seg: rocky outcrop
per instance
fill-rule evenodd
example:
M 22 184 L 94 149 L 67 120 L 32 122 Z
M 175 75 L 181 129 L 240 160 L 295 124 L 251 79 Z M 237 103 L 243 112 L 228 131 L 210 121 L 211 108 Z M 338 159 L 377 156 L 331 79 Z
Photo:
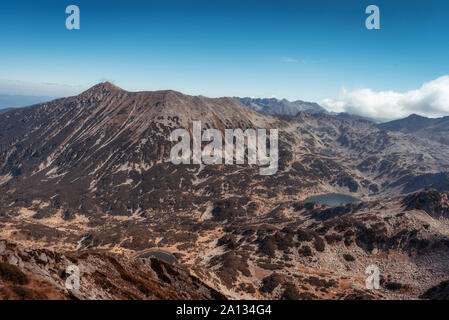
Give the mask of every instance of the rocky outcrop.
M 225 296 L 205 284 L 185 270 L 155 258 L 135 259 L 131 260 L 109 254 L 96 252 L 87 252 L 72 254 L 63 254 L 43 249 L 31 249 L 16 245 L 0 239 L 0 299 L 30 299 L 34 300 L 53 299 L 131 299 L 135 300 L 146 299 L 196 299 L 217 299 L 224 300 Z M 72 276 L 73 267 L 78 268 L 79 272 L 79 288 L 70 280 L 72 287 L 66 285 L 68 278 Z
M 415 193 L 408 196 L 403 199 L 402 204 L 405 206 L 406 210 L 422 210 L 431 216 L 437 219 L 440 218 L 449 218 L 449 193 L 442 193 L 435 190 L 426 190 L 421 192 Z
M 443 281 L 437 285 L 430 288 L 424 293 L 420 296 L 421 299 L 440 300 L 449 300 L 449 281 Z

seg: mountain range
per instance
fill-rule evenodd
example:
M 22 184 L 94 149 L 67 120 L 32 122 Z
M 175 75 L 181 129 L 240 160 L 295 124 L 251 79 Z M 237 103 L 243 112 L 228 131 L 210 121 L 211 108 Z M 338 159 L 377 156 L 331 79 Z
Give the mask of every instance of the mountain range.
M 449 143 L 449 117 L 433 118 L 429 118 L 413 114 L 408 117 L 403 119 L 395 120 L 387 123 L 379 124 L 379 127 L 386 130 L 394 131 L 398 131 L 430 139 L 448 145 Z
M 16 95 L 4 94 L 0 94 L 0 109 L 6 108 L 10 108 L 23 107 L 43 102 L 48 101 L 54 99 L 53 97 L 43 96 Z
M 247 97 L 243 98 L 235 97 L 235 99 L 239 101 L 247 107 L 260 113 L 267 115 L 296 115 L 299 111 L 316 112 L 328 112 L 318 104 L 313 102 L 307 102 L 299 100 L 291 102 L 285 99 L 280 100 L 276 98 L 251 98 Z
M 153 266 L 155 259 L 144 257 L 149 250 L 167 251 L 176 257 L 175 270 L 185 276 L 170 280 L 187 293 L 184 298 L 194 297 L 189 276 L 194 277 L 208 291 L 201 298 L 225 297 L 232 299 L 378 299 L 432 297 L 448 279 L 449 215 L 449 146 L 432 129 L 440 123 L 429 124 L 416 131 L 406 130 L 410 126 L 394 123 L 378 125 L 370 121 L 345 115 L 332 115 L 313 108 L 281 115 L 284 109 L 266 102 L 232 98 L 210 98 L 186 95 L 175 91 L 128 92 L 110 83 L 100 83 L 77 96 L 58 99 L 25 108 L 15 109 L 0 115 L 0 238 L 24 247 L 44 248 L 65 257 L 78 256 L 84 253 L 95 256 L 83 265 L 101 272 L 111 267 L 111 257 L 123 263 Z M 254 165 L 173 165 L 170 160 L 170 133 L 177 128 L 192 130 L 192 121 L 200 120 L 204 129 L 253 128 L 279 128 L 279 171 L 273 176 L 261 176 Z M 3 254 L 3 260 L 27 273 L 34 272 L 36 277 L 62 279 L 58 273 L 36 271 L 37 258 L 27 267 L 17 249 Z M 88 273 L 86 280 L 93 290 L 68 293 L 59 285 L 57 290 L 63 297 L 96 298 L 112 297 L 102 286 L 106 280 L 95 281 Z M 311 196 L 334 193 L 351 195 L 361 201 L 335 206 L 306 201 Z M 381 269 L 382 289 L 372 291 L 364 286 L 365 268 L 374 263 Z M 13 284 L 2 278 L 7 285 L 1 295 L 14 294 Z M 138 294 L 135 282 L 131 290 L 134 298 L 145 299 L 153 296 Z M 115 287 L 128 286 L 122 280 L 110 280 Z M 177 298 L 167 293 L 160 298 Z M 124 298 L 123 289 L 115 297 Z M 172 273 L 166 265 L 163 273 Z M 262 108 L 256 113 L 254 103 Z

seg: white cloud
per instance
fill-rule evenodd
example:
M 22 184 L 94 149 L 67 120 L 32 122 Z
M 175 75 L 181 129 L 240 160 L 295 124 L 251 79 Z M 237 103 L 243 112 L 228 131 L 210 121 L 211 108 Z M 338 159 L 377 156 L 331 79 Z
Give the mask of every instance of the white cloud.
M 290 57 L 282 57 L 282 61 L 288 63 L 297 63 L 298 61 L 297 59 Z
M 370 89 L 362 89 L 349 92 L 343 88 L 342 94 L 336 99 L 325 99 L 321 101 L 321 105 L 331 111 L 338 112 L 346 112 L 376 119 L 380 121 L 385 121 L 405 117 L 413 113 L 429 117 L 439 117 L 449 115 L 449 75 L 445 75 L 429 82 L 424 83 L 419 89 L 409 91 L 402 93 L 391 91 L 384 91 L 376 92 Z

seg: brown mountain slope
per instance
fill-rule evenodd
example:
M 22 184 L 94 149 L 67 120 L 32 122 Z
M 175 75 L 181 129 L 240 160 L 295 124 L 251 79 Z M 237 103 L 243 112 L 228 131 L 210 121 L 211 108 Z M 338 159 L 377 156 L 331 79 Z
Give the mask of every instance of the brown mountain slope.
M 153 248 L 161 248 L 177 255 L 178 261 L 205 283 L 232 298 L 298 298 L 415 297 L 438 280 L 446 280 L 447 259 L 444 255 L 447 233 L 443 191 L 447 188 L 449 162 L 447 146 L 421 138 L 379 129 L 369 121 L 319 113 L 277 117 L 260 115 L 231 98 L 213 99 L 189 96 L 174 91 L 128 92 L 104 82 L 79 95 L 9 112 L 0 116 L 0 237 L 28 246 L 36 245 L 53 249 L 58 252 L 96 250 L 117 253 L 126 258 Z M 279 171 L 273 176 L 260 176 L 255 165 L 173 165 L 169 160 L 169 152 L 174 143 L 169 141 L 171 130 L 178 128 L 191 128 L 193 120 L 201 120 L 203 127 L 230 128 L 279 128 Z M 401 292 L 366 292 L 363 283 L 365 267 L 380 259 L 391 282 L 407 285 Z M 302 202 L 310 195 L 334 192 L 352 194 L 365 202 L 333 208 Z M 403 194 L 420 190 L 430 186 L 436 186 L 438 197 L 424 195 L 424 207 L 418 207 L 422 200 L 404 200 Z M 413 276 L 399 282 L 400 270 L 408 270 Z M 426 259 L 434 260 L 435 270 L 426 270 Z M 414 277 L 419 269 L 422 278 Z
M 58 100 L 14 111 L 0 117 L 0 187 L 5 191 L 1 200 L 7 208 L 11 203 L 16 208 L 30 208 L 33 201 L 46 202 L 40 209 L 40 216 L 51 215 L 61 209 L 66 218 L 72 218 L 78 213 L 92 217 L 100 215 L 150 215 L 155 211 L 173 212 L 198 208 L 203 212 L 208 198 L 218 202 L 232 194 L 247 195 L 255 199 L 260 197 L 278 200 L 300 194 L 313 194 L 333 191 L 354 193 L 362 197 L 392 196 L 429 187 L 447 190 L 449 161 L 446 156 L 449 152 L 448 147 L 418 139 L 411 140 L 400 133 L 387 133 L 378 129 L 370 122 L 323 114 L 300 114 L 296 117 L 275 118 L 258 114 L 231 98 L 213 99 L 189 96 L 173 91 L 141 92 L 127 92 L 109 83 L 102 83 L 77 96 Z M 169 141 L 171 130 L 178 128 L 192 128 L 192 120 L 202 120 L 203 127 L 226 128 L 280 128 L 279 172 L 273 176 L 261 177 L 254 166 L 174 166 L 169 161 L 169 152 L 174 143 Z
M 4 234 L 13 231 L 18 221 L 16 241 L 31 241 L 42 240 L 53 245 L 64 245 L 68 249 L 89 246 L 106 246 L 121 249 L 142 250 L 154 244 L 154 237 L 148 235 L 148 229 L 155 233 L 158 226 L 164 225 L 167 229 L 181 225 L 193 227 L 198 221 L 207 219 L 212 211 L 215 221 L 230 220 L 243 216 L 256 217 L 263 216 L 284 201 L 303 200 L 309 195 L 332 192 L 349 193 L 364 199 L 381 199 L 429 187 L 446 190 L 448 181 L 449 147 L 417 138 L 412 140 L 400 133 L 389 133 L 378 129 L 371 122 L 340 116 L 301 113 L 294 117 L 274 117 L 257 114 L 231 98 L 213 99 L 189 96 L 174 91 L 128 92 L 108 83 L 102 83 L 77 96 L 16 110 L 0 116 L 0 182 L 2 214 L 8 221 Z M 172 165 L 168 157 L 172 144 L 168 139 L 174 128 L 191 128 L 193 120 L 202 120 L 203 127 L 232 128 L 280 128 L 279 170 L 274 176 L 259 176 L 256 166 L 240 165 Z M 107 234 L 100 242 L 94 235 L 98 229 Z M 236 209 L 220 212 L 222 206 L 230 206 Z M 133 240 L 120 241 L 130 236 Z

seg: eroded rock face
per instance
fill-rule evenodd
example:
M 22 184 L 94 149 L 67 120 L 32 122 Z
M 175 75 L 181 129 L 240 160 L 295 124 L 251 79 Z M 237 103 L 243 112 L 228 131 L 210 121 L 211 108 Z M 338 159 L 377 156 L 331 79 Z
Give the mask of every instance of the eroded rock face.
M 449 218 L 449 198 L 448 193 L 442 193 L 435 190 L 426 190 L 421 192 L 410 195 L 404 198 L 403 203 L 407 210 L 422 210 L 431 216 L 435 218 Z

